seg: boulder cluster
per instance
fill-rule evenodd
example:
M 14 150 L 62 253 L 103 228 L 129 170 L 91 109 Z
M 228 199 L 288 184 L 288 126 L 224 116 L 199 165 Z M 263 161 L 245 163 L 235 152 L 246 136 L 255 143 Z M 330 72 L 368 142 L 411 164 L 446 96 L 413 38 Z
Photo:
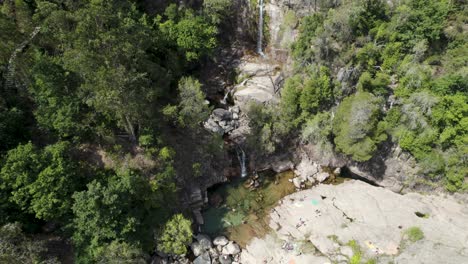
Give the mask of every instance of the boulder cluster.
M 222 108 L 218 108 L 214 109 L 208 120 L 204 124 L 205 129 L 214 133 L 217 133 L 221 135 L 227 134 L 235 129 L 239 126 L 239 118 L 240 110 L 238 106 L 233 106 L 227 110 Z
M 220 236 L 216 237 L 213 241 L 206 235 L 200 234 L 196 236 L 196 241 L 191 244 L 191 249 L 196 258 L 193 262 L 195 264 L 239 264 L 239 261 L 241 250 L 240 246 L 234 242 L 229 240 L 224 236 Z
M 331 174 L 335 175 L 339 175 L 341 173 L 341 169 L 337 168 L 332 171 L 325 171 L 322 166 L 312 161 L 303 159 L 296 167 L 294 171 L 295 175 L 298 175 L 294 178 L 290 180 L 298 190 L 304 189 L 307 182 L 311 184 L 321 183 L 325 181 L 329 178 Z

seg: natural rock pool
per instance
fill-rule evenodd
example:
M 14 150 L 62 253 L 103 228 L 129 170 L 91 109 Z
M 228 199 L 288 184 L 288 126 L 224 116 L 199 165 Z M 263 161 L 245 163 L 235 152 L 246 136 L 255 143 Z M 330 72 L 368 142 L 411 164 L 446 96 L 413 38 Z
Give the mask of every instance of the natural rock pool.
M 268 226 L 270 210 L 275 206 L 280 199 L 294 192 L 295 188 L 289 180 L 295 176 L 292 171 L 277 174 L 270 171 L 259 173 L 259 188 L 253 189 L 248 186 L 252 179 L 240 178 L 234 180 L 227 184 L 212 188 L 209 195 L 210 204 L 210 208 L 203 212 L 205 223 L 202 227 L 202 232 L 213 236 L 218 235 L 225 235 L 243 247 L 254 237 L 262 237 L 270 231 Z

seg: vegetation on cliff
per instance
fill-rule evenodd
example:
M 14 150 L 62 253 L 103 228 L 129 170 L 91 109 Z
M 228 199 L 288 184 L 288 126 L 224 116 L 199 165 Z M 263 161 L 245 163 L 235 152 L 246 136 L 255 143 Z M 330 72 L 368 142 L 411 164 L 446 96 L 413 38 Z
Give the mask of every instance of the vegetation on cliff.
M 466 37 L 467 9 L 463 1 L 410 0 L 400 1 L 363 0 L 359 1 L 344 1 L 333 6 L 321 4 L 317 11 L 303 18 L 298 28 L 300 33 L 298 38 L 291 48 L 295 63 L 294 75 L 287 80 L 283 89 L 281 103 L 270 110 L 261 110 L 270 117 L 263 117 L 266 123 L 252 122 L 255 131 L 262 131 L 261 137 L 265 148 L 274 150 L 287 141 L 298 137 L 305 141 L 316 144 L 324 154 L 337 150 L 360 162 L 366 161 L 378 154 L 381 142 L 393 142 L 415 157 L 423 175 L 429 180 L 444 183 L 447 190 L 452 192 L 467 189 L 468 101 L 468 58 Z

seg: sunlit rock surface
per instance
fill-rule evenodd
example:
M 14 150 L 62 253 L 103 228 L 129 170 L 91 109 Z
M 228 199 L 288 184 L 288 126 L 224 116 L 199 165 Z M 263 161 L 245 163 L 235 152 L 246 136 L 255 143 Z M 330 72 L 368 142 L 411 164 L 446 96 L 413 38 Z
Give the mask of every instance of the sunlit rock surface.
M 375 187 L 359 181 L 352 180 L 336 186 L 330 185 L 320 185 L 311 189 L 292 194 L 282 199 L 279 204 L 271 213 L 270 227 L 274 230 L 271 237 L 252 240 L 242 255 L 242 263 L 263 263 L 264 259 L 272 263 L 327 263 L 322 257 L 326 257 L 330 262 L 348 263 L 351 253 L 346 244 L 352 240 L 356 241 L 363 253 L 363 259 L 376 259 L 377 263 L 387 263 L 391 261 L 397 263 L 468 263 L 468 207 L 466 203 L 457 201 L 451 197 L 445 197 L 437 195 L 424 195 L 413 193 L 401 195 L 386 189 Z M 412 227 L 418 227 L 425 236 L 420 240 L 413 242 L 408 238 L 407 230 Z M 302 244 L 309 241 L 315 250 L 306 253 Z M 291 243 L 285 246 L 285 242 Z

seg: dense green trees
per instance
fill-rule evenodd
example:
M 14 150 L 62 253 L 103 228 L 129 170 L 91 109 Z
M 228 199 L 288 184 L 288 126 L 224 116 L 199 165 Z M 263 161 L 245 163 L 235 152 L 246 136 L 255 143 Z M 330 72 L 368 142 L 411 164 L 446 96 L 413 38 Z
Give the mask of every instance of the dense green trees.
M 203 138 L 200 153 L 214 145 L 208 133 L 204 134 L 200 125 L 210 112 L 199 82 L 193 77 L 217 44 L 218 28 L 229 13 L 231 1 L 207 1 L 197 11 L 181 5 L 170 5 L 165 12 L 146 12 L 138 1 L 126 0 L 69 1 L 41 0 L 16 0 L 0 2 L 0 224 L 17 221 L 22 223 L 26 231 L 37 231 L 46 223 L 52 223 L 54 234 L 72 237 L 78 263 L 106 263 L 121 262 L 144 263 L 152 249 L 157 247 L 154 232 L 161 229 L 167 219 L 177 211 L 174 153 L 172 143 L 178 135 L 171 135 L 172 121 L 184 128 L 185 136 Z M 37 26 L 41 30 L 23 49 L 15 51 Z M 187 168 L 203 175 L 204 163 L 188 164 Z M 165 106 L 173 104 L 174 119 L 167 123 Z M 139 155 L 143 162 L 132 162 L 134 157 Z M 36 257 L 31 255 L 30 261 L 36 261 Z M 184 227 L 190 232 L 190 223 Z
M 385 0 L 362 0 L 342 3 L 332 9 L 322 6 L 320 11 L 302 19 L 299 29 L 300 35 L 291 48 L 296 64 L 295 75 L 286 81 L 279 107 L 280 119 L 273 122 L 291 135 L 298 130 L 302 131 L 301 140 L 313 143 L 326 154 L 334 150 L 348 155 L 356 161 L 366 161 L 373 157 L 382 141 L 389 139 L 416 158 L 421 169 L 420 174 L 430 180 L 444 182 L 448 190 L 453 191 L 467 188 L 466 175 L 467 114 L 468 100 L 467 95 L 466 32 L 460 29 L 466 20 L 466 12 L 458 1 L 431 1 L 407 0 L 389 5 Z M 328 66 L 328 73 L 324 73 L 324 65 Z
M 80 189 L 79 185 L 81 181 L 78 171 L 79 167 L 72 159 L 69 152 L 69 144 L 65 142 L 60 142 L 49 146 L 42 150 L 39 150 L 30 143 L 24 145 L 20 145 L 7 153 L 5 163 L 0 172 L 1 183 L 0 187 L 2 191 L 11 193 L 9 200 L 25 212 L 33 214 L 39 219 L 50 220 L 58 220 L 70 213 L 72 202 L 71 197 L 73 192 Z
M 160 224 L 164 215 L 163 200 L 161 190 L 153 189 L 149 181 L 135 171 L 127 170 L 115 173 L 111 172 L 109 176 L 103 175 L 104 180 L 95 180 L 88 184 L 86 190 L 73 195 L 74 202 L 73 207 L 74 218 L 73 223 L 75 231 L 72 238 L 81 251 L 80 261 L 84 263 L 97 259 L 110 243 L 121 241 L 130 243 L 130 247 L 138 246 L 148 250 L 152 245 L 153 234 L 152 225 Z

